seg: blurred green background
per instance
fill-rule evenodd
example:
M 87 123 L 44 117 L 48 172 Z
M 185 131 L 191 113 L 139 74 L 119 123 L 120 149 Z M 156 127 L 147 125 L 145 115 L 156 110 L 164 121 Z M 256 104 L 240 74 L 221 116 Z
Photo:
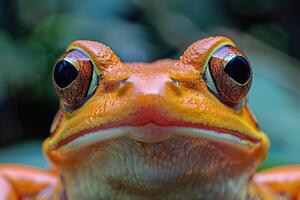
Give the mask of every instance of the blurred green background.
M 71 0 L 60 1 L 56 0 L 0 0 L 0 158 L 0 162 L 14 162 L 44 166 L 48 166 L 41 152 L 41 141 L 49 135 L 49 128 L 58 105 L 58 100 L 52 89 L 51 78 L 52 65 L 71 41 L 79 39 L 98 40 L 108 45 L 120 56 L 123 61 L 142 61 L 146 62 L 167 57 L 177 58 L 189 44 L 201 38 L 212 35 L 225 35 L 234 39 L 241 50 L 245 52 L 253 66 L 254 74 L 254 80 L 252 89 L 250 93 L 250 104 L 262 128 L 271 139 L 271 150 L 263 167 L 287 163 L 300 163 L 300 67 L 299 63 L 300 55 L 300 22 L 300 3 L 296 0 L 189 0 L 155 0 L 151 1 L 133 0 L 91 0 L 87 1 Z

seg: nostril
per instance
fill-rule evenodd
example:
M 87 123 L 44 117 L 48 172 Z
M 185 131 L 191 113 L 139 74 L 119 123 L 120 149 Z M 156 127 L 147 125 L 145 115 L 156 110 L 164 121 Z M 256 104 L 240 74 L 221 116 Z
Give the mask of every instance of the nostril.
M 167 85 L 167 89 L 170 93 L 171 92 L 177 96 L 179 96 L 183 93 L 182 92 L 180 88 L 179 81 L 175 79 L 171 78 L 172 81 L 168 82 Z
M 123 95 L 127 94 L 130 90 L 130 88 L 133 88 L 133 84 L 132 83 L 127 81 L 129 79 L 127 78 L 119 82 L 119 86 L 118 95 L 122 96 Z
M 172 82 L 173 83 L 178 86 L 179 86 L 179 80 L 178 80 L 174 78 L 169 77 L 171 78 L 170 79 Z
M 128 78 L 126 78 L 122 80 L 119 82 L 119 88 L 121 88 L 125 86 L 128 82 L 127 83 Z

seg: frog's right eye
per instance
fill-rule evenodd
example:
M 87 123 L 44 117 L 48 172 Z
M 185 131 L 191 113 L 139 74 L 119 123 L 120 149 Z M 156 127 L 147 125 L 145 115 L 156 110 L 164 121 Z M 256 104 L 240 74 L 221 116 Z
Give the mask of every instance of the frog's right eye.
M 73 50 L 68 52 L 61 57 L 56 63 L 54 67 L 53 74 L 53 84 L 55 91 L 59 98 L 63 101 L 66 106 L 75 106 L 82 102 L 87 97 L 94 92 L 97 86 L 97 77 L 95 71 L 94 73 L 93 64 L 88 56 L 78 50 Z

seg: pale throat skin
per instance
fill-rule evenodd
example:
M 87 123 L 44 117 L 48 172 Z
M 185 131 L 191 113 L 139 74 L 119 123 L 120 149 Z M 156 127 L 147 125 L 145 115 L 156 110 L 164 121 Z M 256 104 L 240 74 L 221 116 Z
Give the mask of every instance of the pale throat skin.
M 223 199 L 233 200 L 254 199 L 256 186 L 251 179 L 257 167 L 265 157 L 269 146 L 268 140 L 264 133 L 260 131 L 251 112 L 247 106 L 246 97 L 242 99 L 240 104 L 235 107 L 227 104 L 211 91 L 204 76 L 211 57 L 219 48 L 227 45 L 236 46 L 231 40 L 225 37 L 210 37 L 192 44 L 178 60 L 161 60 L 150 63 L 124 63 L 107 47 L 98 42 L 88 41 L 75 41 L 68 47 L 67 51 L 76 49 L 88 56 L 93 64 L 93 71 L 98 77 L 94 91 L 77 106 L 70 108 L 62 102 L 61 107 L 53 123 L 51 136 L 44 142 L 43 149 L 45 154 L 60 173 L 63 181 L 61 185 L 68 199 L 129 199 L 173 199 Z

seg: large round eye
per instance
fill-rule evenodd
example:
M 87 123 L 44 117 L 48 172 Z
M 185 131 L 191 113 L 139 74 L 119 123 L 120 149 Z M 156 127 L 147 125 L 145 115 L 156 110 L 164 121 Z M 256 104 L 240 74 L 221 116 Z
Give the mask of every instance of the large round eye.
M 207 85 L 211 91 L 221 99 L 221 100 L 230 105 L 236 105 L 240 104 L 247 94 L 250 88 L 252 81 L 252 71 L 249 63 L 243 54 L 239 50 L 232 46 L 223 46 L 214 52 L 209 61 L 205 71 L 204 75 Z
M 53 83 L 56 94 L 61 98 L 65 105 L 69 106 L 73 106 L 81 102 L 87 96 L 94 91 L 95 87 L 95 82 L 91 80 L 94 78 L 93 73 L 93 65 L 90 59 L 84 54 L 78 50 L 75 50 L 68 52 L 61 57 L 56 63 L 54 67 L 53 74 Z

